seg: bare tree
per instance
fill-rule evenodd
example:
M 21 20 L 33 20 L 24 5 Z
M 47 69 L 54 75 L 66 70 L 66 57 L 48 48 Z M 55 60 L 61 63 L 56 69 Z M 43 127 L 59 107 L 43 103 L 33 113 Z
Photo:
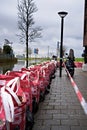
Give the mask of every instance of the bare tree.
M 37 12 L 37 8 L 34 2 L 34 0 L 18 0 L 18 27 L 21 32 L 19 36 L 20 36 L 20 41 L 24 42 L 26 45 L 26 67 L 28 67 L 28 50 L 29 46 L 28 48 L 28 43 L 33 41 L 37 38 L 40 38 L 41 36 L 41 29 L 42 31 L 41 27 L 36 27 L 35 26 L 34 27 L 35 23 L 33 16 L 34 13 Z

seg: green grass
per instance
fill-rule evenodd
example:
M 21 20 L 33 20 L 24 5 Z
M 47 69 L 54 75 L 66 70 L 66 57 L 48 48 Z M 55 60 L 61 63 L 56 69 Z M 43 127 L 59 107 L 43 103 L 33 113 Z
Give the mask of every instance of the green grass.
M 75 61 L 80 62 L 84 62 L 84 58 L 75 58 Z
M 46 61 L 50 61 L 52 59 L 48 58 L 35 58 L 38 60 L 40 60 L 40 63 Z M 84 58 L 75 58 L 75 61 L 78 62 L 84 62 Z M 28 58 L 28 60 L 35 60 L 35 59 L 33 56 L 32 58 Z M 21 60 L 26 60 L 26 58 L 25 58 Z

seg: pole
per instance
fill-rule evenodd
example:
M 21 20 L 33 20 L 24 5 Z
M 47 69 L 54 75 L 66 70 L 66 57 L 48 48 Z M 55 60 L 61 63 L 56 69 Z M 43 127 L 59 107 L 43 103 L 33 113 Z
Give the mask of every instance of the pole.
M 62 77 L 62 65 L 63 53 L 63 31 L 64 19 L 65 18 L 61 17 L 61 40 L 60 44 L 61 42 L 60 47 L 60 71 L 59 76 Z

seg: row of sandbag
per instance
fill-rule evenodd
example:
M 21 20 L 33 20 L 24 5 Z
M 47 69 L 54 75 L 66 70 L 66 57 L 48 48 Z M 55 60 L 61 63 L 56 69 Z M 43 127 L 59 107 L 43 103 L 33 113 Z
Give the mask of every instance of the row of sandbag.
M 49 89 L 52 77 L 54 77 L 54 74 L 57 67 L 57 62 L 55 61 L 48 61 L 50 62 L 45 62 L 41 64 L 36 65 L 32 65 L 27 68 L 24 67 L 17 71 L 8 71 L 4 74 L 0 74 L 0 130 L 31 130 L 32 127 L 34 123 L 34 118 L 33 116 L 36 111 L 37 111 L 40 101 L 43 101 L 45 98 L 45 94 L 49 92 L 48 88 Z

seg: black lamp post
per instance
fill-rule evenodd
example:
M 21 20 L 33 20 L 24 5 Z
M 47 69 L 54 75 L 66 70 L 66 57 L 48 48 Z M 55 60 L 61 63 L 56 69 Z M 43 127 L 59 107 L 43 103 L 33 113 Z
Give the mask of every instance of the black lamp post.
M 60 47 L 60 71 L 59 76 L 62 77 L 62 64 L 63 52 L 63 31 L 64 21 L 64 17 L 69 13 L 62 11 L 60 12 L 58 12 L 58 14 L 61 18 L 61 39 L 60 44 L 61 42 Z

